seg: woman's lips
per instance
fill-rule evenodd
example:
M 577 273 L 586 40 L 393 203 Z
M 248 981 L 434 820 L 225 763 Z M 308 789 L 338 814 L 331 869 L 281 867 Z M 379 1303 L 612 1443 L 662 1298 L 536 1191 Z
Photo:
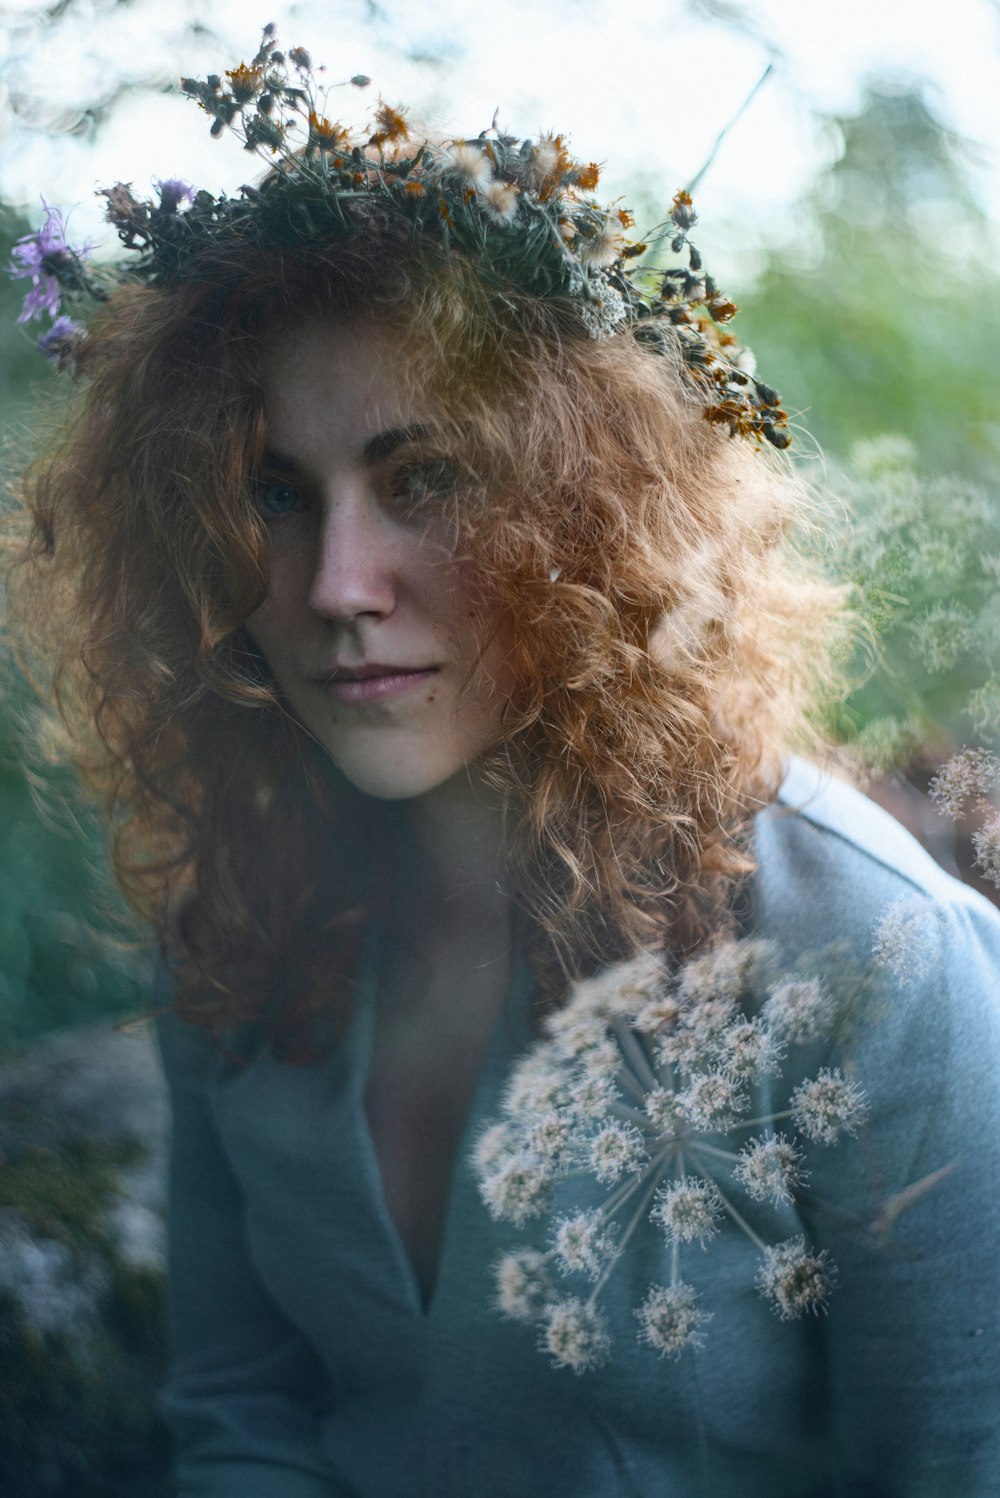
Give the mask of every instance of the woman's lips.
M 343 705 L 362 705 L 387 699 L 419 686 L 427 681 L 437 673 L 437 666 L 416 670 L 400 670 L 388 668 L 385 671 L 356 677 L 350 676 L 337 676 L 326 679 L 320 683 L 333 700 Z

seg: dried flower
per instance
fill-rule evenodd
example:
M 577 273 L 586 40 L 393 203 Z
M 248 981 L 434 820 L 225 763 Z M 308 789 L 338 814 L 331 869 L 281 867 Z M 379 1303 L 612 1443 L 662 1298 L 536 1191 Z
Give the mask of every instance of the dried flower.
M 807 1249 L 802 1236 L 766 1248 L 758 1273 L 759 1292 L 772 1303 L 782 1320 L 793 1319 L 807 1312 L 817 1314 L 824 1309 L 835 1282 L 835 1272 L 826 1252 L 811 1253 Z
M 410 139 L 410 130 L 404 115 L 383 102 L 376 111 L 375 120 L 378 128 L 371 138 L 370 144 L 377 148 L 404 143 Z
M 173 178 L 159 181 L 157 185 L 161 211 L 168 213 L 182 212 L 193 204 L 196 194 L 194 187 L 181 179 Z
M 489 157 L 479 145 L 465 141 L 457 141 L 444 148 L 441 154 L 441 159 L 443 170 L 460 178 L 464 184 L 474 187 L 484 187 L 492 178 L 492 165 Z
M 493 179 L 479 186 L 479 196 L 481 204 L 488 217 L 495 223 L 505 226 L 513 222 L 517 215 L 519 202 L 518 190 L 515 184 Z
M 57 368 L 62 368 L 73 359 L 86 333 L 83 325 L 64 315 L 57 317 L 51 327 L 37 339 L 37 347 Z
M 263 69 L 256 67 L 248 67 L 242 62 L 237 68 L 226 72 L 233 98 L 237 104 L 244 104 L 256 98 L 263 85 Z
M 43 201 L 45 220 L 39 230 L 18 240 L 12 247 L 10 273 L 16 279 L 31 279 L 32 285 L 25 297 L 18 322 L 23 323 L 46 313 L 55 318 L 59 311 L 62 287 L 68 277 L 73 278 L 81 261 L 91 252 L 89 244 L 73 250 L 66 244 L 63 214 Z
M 677 1360 L 686 1346 L 698 1347 L 704 1343 L 704 1336 L 700 1329 L 711 1316 L 697 1307 L 697 1295 L 692 1286 L 679 1282 L 669 1287 L 652 1285 L 644 1301 L 633 1313 L 640 1323 L 639 1338 L 662 1355 Z

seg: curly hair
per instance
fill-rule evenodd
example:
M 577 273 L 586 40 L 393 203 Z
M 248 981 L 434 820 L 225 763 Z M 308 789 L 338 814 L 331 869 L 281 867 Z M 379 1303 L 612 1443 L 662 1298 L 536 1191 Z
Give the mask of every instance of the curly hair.
M 22 661 L 62 722 L 69 753 L 108 817 L 114 872 L 130 903 L 179 952 L 178 1012 L 216 1030 L 265 1021 L 277 1053 L 302 1059 L 320 1049 L 345 1013 L 360 942 L 387 884 L 396 846 L 392 810 L 353 791 L 287 710 L 244 625 L 268 594 L 268 537 L 252 495 L 266 430 L 260 375 L 274 337 L 313 317 L 373 319 L 392 327 L 400 379 L 428 405 L 466 473 L 456 516 L 493 617 L 501 618 L 517 685 L 485 771 L 511 807 L 510 858 L 536 976 L 553 1002 L 568 979 L 652 942 L 678 954 L 697 944 L 728 909 L 750 867 L 748 816 L 773 797 L 787 748 L 806 733 L 808 692 L 824 674 L 836 596 L 793 564 L 784 545 L 802 490 L 785 461 L 730 438 L 710 423 L 672 353 L 629 333 L 597 341 L 559 304 L 485 285 L 461 256 L 403 242 L 379 225 L 340 242 L 240 259 L 220 253 L 197 280 L 169 288 L 123 286 L 95 319 L 83 356 L 77 406 L 57 441 L 28 471 L 8 526 L 9 610 Z

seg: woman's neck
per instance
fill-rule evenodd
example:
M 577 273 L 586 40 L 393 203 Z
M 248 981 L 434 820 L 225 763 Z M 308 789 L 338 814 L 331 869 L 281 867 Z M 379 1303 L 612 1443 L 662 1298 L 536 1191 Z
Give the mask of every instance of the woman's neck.
M 508 929 L 512 904 L 507 865 L 507 812 L 499 794 L 466 771 L 405 806 L 410 858 L 410 875 L 399 892 L 401 921 L 429 936 L 447 937 L 449 930 L 474 922 L 482 930 Z

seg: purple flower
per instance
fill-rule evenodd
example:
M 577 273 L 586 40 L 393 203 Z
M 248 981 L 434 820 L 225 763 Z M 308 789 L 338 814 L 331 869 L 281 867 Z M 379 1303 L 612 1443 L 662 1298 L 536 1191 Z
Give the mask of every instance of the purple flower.
M 84 326 L 64 315 L 57 318 L 49 330 L 38 338 L 37 345 L 39 351 L 60 368 L 63 368 L 72 357 L 75 349 L 84 333 Z
M 60 275 L 76 271 L 79 261 L 89 253 L 89 244 L 73 251 L 66 243 L 64 223 L 61 212 L 43 201 L 46 218 L 41 228 L 32 235 L 24 236 L 12 247 L 10 273 L 16 279 L 31 278 L 32 285 L 25 298 L 18 322 L 22 323 L 46 313 L 55 318 L 59 310 L 61 293 Z
M 184 210 L 193 204 L 196 194 L 196 189 L 181 179 L 167 179 L 157 182 L 161 211 L 168 213 L 175 213 Z

